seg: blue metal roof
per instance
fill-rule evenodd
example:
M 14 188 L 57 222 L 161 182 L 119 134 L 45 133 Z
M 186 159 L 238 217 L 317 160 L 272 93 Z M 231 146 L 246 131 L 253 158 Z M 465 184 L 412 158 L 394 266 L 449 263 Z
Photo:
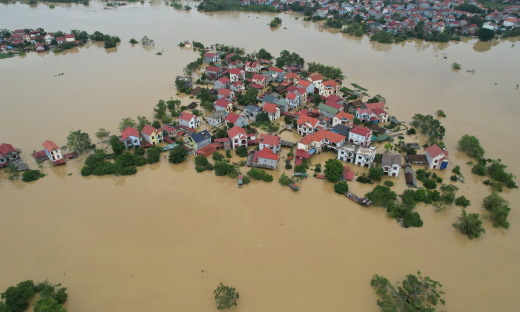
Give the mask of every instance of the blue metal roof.
M 203 130 L 203 131 L 197 133 L 193 133 L 191 136 L 191 137 L 195 143 L 198 143 L 209 138 L 211 138 L 211 134 L 206 130 Z
M 309 151 L 310 154 L 313 154 L 317 151 L 315 150 L 317 149 L 313 148 L 310 150 Z

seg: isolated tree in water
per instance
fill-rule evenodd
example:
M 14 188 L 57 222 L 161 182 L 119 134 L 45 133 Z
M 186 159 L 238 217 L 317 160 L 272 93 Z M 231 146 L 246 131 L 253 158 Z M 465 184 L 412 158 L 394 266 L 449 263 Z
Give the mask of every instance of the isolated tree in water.
M 228 309 L 232 307 L 237 305 L 237 301 L 239 298 L 239 293 L 234 290 L 236 289 L 231 287 L 225 286 L 221 283 L 220 284 L 214 292 L 215 298 L 217 304 L 217 308 L 220 310 Z
M 154 46 L 155 44 L 154 45 L 154 40 L 151 39 L 146 36 L 144 36 L 141 40 L 141 44 L 149 46 Z
M 441 290 L 442 284 L 427 277 L 422 277 L 421 272 L 417 271 L 417 276 L 412 274 L 407 275 L 404 281 L 395 283 L 397 284 L 393 285 L 385 278 L 376 274 L 371 281 L 371 285 L 376 290 L 378 295 L 381 296 L 381 300 L 377 299 L 377 304 L 383 312 L 411 312 L 422 311 L 435 312 L 435 306 L 440 302 L 443 306 L 446 302 L 440 297 L 445 293 Z

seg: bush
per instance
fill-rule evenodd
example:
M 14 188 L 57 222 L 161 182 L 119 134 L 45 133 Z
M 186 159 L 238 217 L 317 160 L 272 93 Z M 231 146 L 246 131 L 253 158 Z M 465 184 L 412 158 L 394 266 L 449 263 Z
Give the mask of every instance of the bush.
M 378 181 L 380 181 L 384 174 L 384 169 L 380 167 L 371 167 L 369 170 L 369 172 L 368 177 L 373 180 Z
M 438 110 L 437 113 L 438 116 L 441 117 L 446 117 L 446 115 L 443 110 Z
M 427 179 L 423 182 L 423 186 L 428 189 L 436 189 L 437 185 L 436 181 L 432 179 Z
M 464 152 L 469 156 L 475 158 L 480 158 L 484 156 L 485 152 L 481 145 L 479 141 L 475 136 L 465 135 L 463 136 L 462 136 L 458 143 L 458 149 L 463 152 Z
M 265 182 L 272 182 L 274 180 L 272 175 L 266 173 L 262 179 Z
M 321 164 L 316 164 L 315 167 L 314 171 L 317 173 L 320 173 L 321 171 Z
M 294 171 L 297 173 L 306 173 L 306 166 L 302 164 L 303 165 L 296 165 Z
M 436 180 L 437 183 L 442 183 L 443 179 L 441 177 L 437 177 Z
M 196 166 L 195 169 L 198 173 L 205 171 L 205 168 L 204 167 Z
M 454 175 L 453 174 L 450 178 L 450 180 L 455 182 L 458 181 L 458 176 Z
M 456 166 L 451 170 L 456 174 L 458 175 L 462 174 L 460 172 L 460 166 L 456 165 L 458 166 Z
M 124 176 L 131 175 L 135 174 L 137 171 L 136 167 L 130 166 L 131 167 L 126 167 L 121 169 L 120 174 Z
M 386 207 L 389 203 L 389 202 L 397 199 L 397 195 L 395 192 L 391 191 L 388 187 L 380 185 L 377 185 L 372 192 L 367 193 L 365 197 L 369 198 L 374 206 L 382 206 Z
M 482 233 L 485 233 L 485 230 L 482 225 L 482 221 L 478 213 L 472 213 L 468 214 L 464 208 L 462 215 L 458 217 L 458 222 L 453 223 L 453 227 L 459 229 L 462 233 L 466 235 L 471 239 L 480 237 Z
M 485 165 L 480 163 L 478 163 L 472 167 L 472 173 L 480 176 L 484 176 L 487 175 L 487 169 Z
M 292 169 L 292 167 L 291 163 L 286 163 L 285 168 L 286 169 Z
M 152 146 L 154 147 L 150 147 L 146 152 L 146 157 L 148 164 L 151 164 L 159 162 L 160 158 L 160 155 L 162 151 L 162 148 L 158 146 Z
M 202 167 L 207 165 L 209 163 L 206 157 L 201 155 L 200 156 L 196 156 L 195 158 L 195 162 L 196 166 L 202 166 Z
M 368 178 L 364 172 L 363 174 L 356 179 L 356 181 L 362 183 L 367 184 L 371 184 L 373 183 L 371 179 L 369 177 Z
M 327 180 L 334 183 L 338 181 L 342 176 L 343 172 L 343 166 L 341 162 L 337 159 L 330 159 L 326 161 L 325 165 L 325 169 L 324 173 Z
M 407 130 L 407 135 L 412 135 L 416 134 L 416 132 L 415 128 L 411 128 Z
M 87 166 L 83 166 L 81 170 L 81 175 L 84 176 L 90 176 L 92 174 L 92 170 L 91 168 Z
M 490 212 L 490 218 L 493 223 L 493 227 L 497 227 L 501 226 L 507 229 L 509 228 L 510 224 L 507 220 L 510 211 L 509 204 L 506 200 L 498 195 L 494 190 L 492 194 L 484 198 L 483 202 L 483 206 L 486 210 Z
M 461 197 L 456 198 L 455 203 L 456 206 L 459 206 L 465 208 L 470 205 L 470 201 L 463 196 L 459 196 Z
M 174 164 L 178 164 L 184 162 L 186 158 L 188 155 L 188 151 L 181 146 L 177 146 L 171 150 L 169 156 L 169 162 L 173 163 Z
M 217 152 L 214 152 L 212 156 L 212 159 L 215 161 L 220 161 L 224 159 L 224 157 L 221 153 Z M 227 151 L 226 152 L 227 154 Z
M 386 181 L 385 180 L 384 185 L 388 187 L 393 187 L 394 185 L 395 184 L 391 181 Z
M 246 157 L 248 155 L 248 151 L 246 147 L 245 146 L 241 146 L 236 149 L 236 154 L 240 157 Z
M 293 180 L 284 173 L 283 172 L 279 179 L 279 183 L 285 186 L 290 185 L 288 184 L 294 183 Z
M 456 70 L 460 70 L 461 69 L 461 65 L 455 62 L 455 63 L 452 64 L 452 68 Z
M 29 182 L 37 180 L 41 177 L 42 177 L 39 170 L 26 170 L 22 175 L 22 181 L 25 182 Z
M 143 147 L 137 147 L 136 149 L 135 147 L 134 154 L 141 156 L 143 156 L 145 153 L 145 151 Z
M 213 165 L 212 164 L 208 162 L 205 166 L 204 169 L 210 171 L 214 169 Z
M 232 157 L 231 152 L 231 150 L 226 150 L 226 156 L 227 158 L 231 158 Z
M 334 185 L 334 191 L 339 194 L 344 194 L 348 192 L 349 188 L 347 182 L 341 181 L 343 182 L 339 182 L 335 184 Z

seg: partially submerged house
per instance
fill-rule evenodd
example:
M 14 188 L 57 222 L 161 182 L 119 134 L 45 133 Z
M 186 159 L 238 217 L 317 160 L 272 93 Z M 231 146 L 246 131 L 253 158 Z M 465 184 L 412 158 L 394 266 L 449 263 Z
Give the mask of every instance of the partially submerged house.
M 186 139 L 187 142 L 193 150 L 198 150 L 210 144 L 211 144 L 211 135 L 207 130 L 203 130 L 203 131 L 197 133 L 193 133 L 191 136 Z
M 141 132 L 142 139 L 146 142 L 145 147 L 158 144 L 164 141 L 163 134 L 163 132 L 155 128 L 150 125 L 145 125 Z
M 249 165 L 252 167 L 256 167 L 270 169 L 276 169 L 278 165 L 280 157 L 279 155 L 274 154 L 272 150 L 268 148 L 264 148 L 258 151 L 257 152 L 256 150 L 254 154 L 252 154 L 253 158 L 251 163 Z
M 270 103 L 265 103 L 263 106 L 262 111 L 265 111 L 268 115 L 270 121 L 273 122 L 280 118 L 280 108 L 274 104 Z
M 275 154 L 279 152 L 281 148 L 281 139 L 279 136 L 273 135 L 264 134 L 260 134 L 259 137 L 259 149 L 261 150 L 265 148 L 272 150 Z
M 199 127 L 200 125 L 200 118 L 197 116 L 188 112 L 184 111 L 183 113 L 182 111 L 179 117 L 179 124 L 182 126 L 189 127 L 187 128 L 195 129 Z
M 348 141 L 358 145 L 364 146 L 365 147 L 370 146 L 371 142 L 372 134 L 372 130 L 368 129 L 370 128 L 365 127 L 353 126 L 355 127 L 351 129 L 349 133 Z
M 225 119 L 225 121 L 230 123 L 234 125 L 239 127 L 243 127 L 248 125 L 248 118 L 245 117 L 232 112 L 228 113 Z
M 434 144 L 433 145 L 429 147 L 426 151 L 425 155 L 427 159 L 429 169 L 440 169 L 442 170 L 447 168 L 448 162 L 449 161 L 448 156 L 448 151 L 441 149 L 438 145 Z
M 246 130 L 242 128 L 237 126 L 233 126 L 232 128 L 228 130 L 228 136 L 231 142 L 231 145 L 233 149 L 234 149 L 240 146 L 244 146 L 246 147 L 248 146 L 250 141 L 255 140 L 256 138 L 254 134 L 247 134 Z
M 386 153 L 382 155 L 382 160 L 381 164 L 385 174 L 391 177 L 398 177 L 401 167 L 401 156 L 398 154 L 390 154 Z
M 5 143 L 1 143 L 3 144 L 0 144 L 0 168 L 6 167 L 7 166 L 9 162 L 13 162 L 20 159 L 18 151 L 10 144 Z
M 139 132 L 138 130 L 132 127 L 127 127 L 126 129 L 122 131 L 122 141 L 125 145 L 125 149 L 132 148 L 140 147 L 141 145 L 141 141 L 140 137 Z
M 356 157 L 354 163 L 357 165 L 364 167 L 366 166 L 370 168 L 372 163 L 375 159 L 376 153 L 376 147 L 364 147 L 360 146 L 356 152 Z
M 297 133 L 303 136 L 314 133 L 317 129 L 318 123 L 319 125 L 319 120 L 315 118 L 310 117 L 306 115 L 301 115 L 297 121 Z
M 256 121 L 256 117 L 257 115 L 261 110 L 261 108 L 257 106 L 253 105 L 249 105 L 244 108 L 244 116 L 253 121 Z
M 48 140 L 46 140 L 42 145 L 44 148 L 45 153 L 51 162 L 52 162 L 56 165 L 58 165 L 65 164 L 65 160 L 62 155 L 60 148 L 52 141 Z
M 209 116 L 207 120 L 209 125 L 212 126 L 217 127 L 221 125 L 224 121 L 226 116 L 224 111 L 218 111 Z

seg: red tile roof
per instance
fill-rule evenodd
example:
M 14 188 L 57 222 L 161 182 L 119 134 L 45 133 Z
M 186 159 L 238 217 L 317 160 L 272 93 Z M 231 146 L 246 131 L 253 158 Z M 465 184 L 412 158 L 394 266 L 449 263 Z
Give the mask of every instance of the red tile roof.
M 245 84 L 243 82 L 239 81 L 236 82 L 232 84 L 234 87 L 242 86 Z
M 354 115 L 347 113 L 343 111 L 338 112 L 335 116 L 335 117 L 342 119 L 346 119 L 352 121 L 354 119 Z
M 233 69 L 229 69 L 228 71 L 230 74 L 241 75 L 243 72 L 243 70 L 238 68 L 231 68 Z
M 278 72 L 281 73 L 283 72 L 283 70 L 275 67 L 269 67 L 269 70 L 272 71 Z
M 313 127 L 316 127 L 319 122 L 319 120 L 315 118 L 310 117 L 305 115 L 303 115 L 298 119 L 297 124 L 303 124 L 307 122 Z
M 231 90 L 224 88 L 220 88 L 222 89 L 219 89 L 218 93 L 219 95 L 223 95 L 228 96 L 231 92 Z
M 278 108 L 275 104 L 269 103 L 265 103 L 262 109 L 262 110 L 272 114 L 276 113 L 276 112 Z
M 206 66 L 206 71 L 217 72 L 217 73 L 221 71 L 221 68 L 216 66 L 208 66 L 207 68 Z
M 343 107 L 342 105 L 330 100 L 324 103 L 324 105 L 326 105 L 336 109 L 339 110 Z
M 65 37 L 67 39 L 75 39 L 75 35 L 73 34 L 66 34 Z
M 196 116 L 190 113 L 186 112 L 182 112 L 180 116 L 179 117 L 180 120 L 189 121 L 190 121 L 195 117 L 196 119 Z
M 351 131 L 350 129 L 350 133 L 359 134 L 357 135 L 365 136 L 365 137 L 371 133 L 371 130 L 369 128 L 365 127 L 363 127 L 355 126 Z
M 314 81 L 312 82 L 316 81 L 323 80 L 323 76 L 320 74 L 315 74 L 317 75 L 313 75 L 309 77 L 310 81 Z
M 322 84 L 326 87 L 328 86 L 332 87 L 336 87 L 340 85 L 339 84 L 333 80 L 326 80 L 328 81 L 323 81 Z
M 281 139 L 279 136 L 273 135 L 264 134 L 260 134 L 259 138 L 260 142 L 261 143 L 269 145 L 277 146 L 281 144 Z
M 227 77 L 223 77 L 217 80 L 223 84 L 226 84 L 230 82 L 230 81 Z
M 367 103 L 366 106 L 367 108 L 372 110 L 373 109 L 378 108 L 383 109 L 385 105 L 383 102 L 379 102 L 375 103 Z
M 230 102 L 223 98 L 220 99 L 215 102 L 215 105 L 220 107 L 227 108 L 228 106 L 231 102 Z
M 0 146 L 0 154 L 4 156 L 5 156 L 10 152 L 16 152 L 16 150 L 11 144 L 3 143 Z
M 380 108 L 376 108 L 372 109 L 372 112 L 376 114 L 376 115 L 387 114 L 387 112 Z
M 155 131 L 158 130 L 150 125 L 145 125 L 143 129 L 142 128 L 141 133 L 145 134 L 149 136 Z
M 131 127 L 127 127 L 126 129 L 122 131 L 122 136 L 123 140 L 128 138 L 129 136 L 133 136 L 139 138 L 139 131 L 136 129 Z
M 442 153 L 447 156 L 448 154 L 448 152 L 441 149 L 438 145 L 435 144 L 426 149 L 426 153 L 428 153 L 433 159 Z
M 286 97 L 287 99 L 292 100 L 296 99 L 296 94 L 291 92 L 292 93 L 288 93 Z
M 287 87 L 286 91 L 289 92 L 293 92 L 297 90 L 298 88 L 298 87 L 294 85 L 290 85 L 292 86 Z
M 262 150 L 258 151 L 255 152 L 254 158 L 262 158 L 274 160 L 279 160 L 279 156 L 275 154 L 273 154 L 272 150 L 268 148 L 263 148 Z
M 204 55 L 204 57 L 213 57 L 217 55 L 218 54 L 214 53 L 206 52 Z
M 240 134 L 246 136 L 247 134 L 246 130 L 242 128 L 237 126 L 233 126 L 232 128 L 228 130 L 228 136 L 231 138 L 233 138 Z
M 254 74 L 252 78 L 253 80 L 262 81 L 266 80 L 267 78 L 267 77 L 261 74 Z
M 300 80 L 297 85 L 301 86 L 305 88 L 307 88 L 311 83 L 310 81 L 306 80 Z
M 235 124 L 241 116 L 235 113 L 231 112 L 226 116 L 225 121 L 229 122 L 233 124 Z
M 44 148 L 44 149 L 50 152 L 56 149 L 60 149 L 59 148 L 53 141 L 47 140 L 42 144 Z

